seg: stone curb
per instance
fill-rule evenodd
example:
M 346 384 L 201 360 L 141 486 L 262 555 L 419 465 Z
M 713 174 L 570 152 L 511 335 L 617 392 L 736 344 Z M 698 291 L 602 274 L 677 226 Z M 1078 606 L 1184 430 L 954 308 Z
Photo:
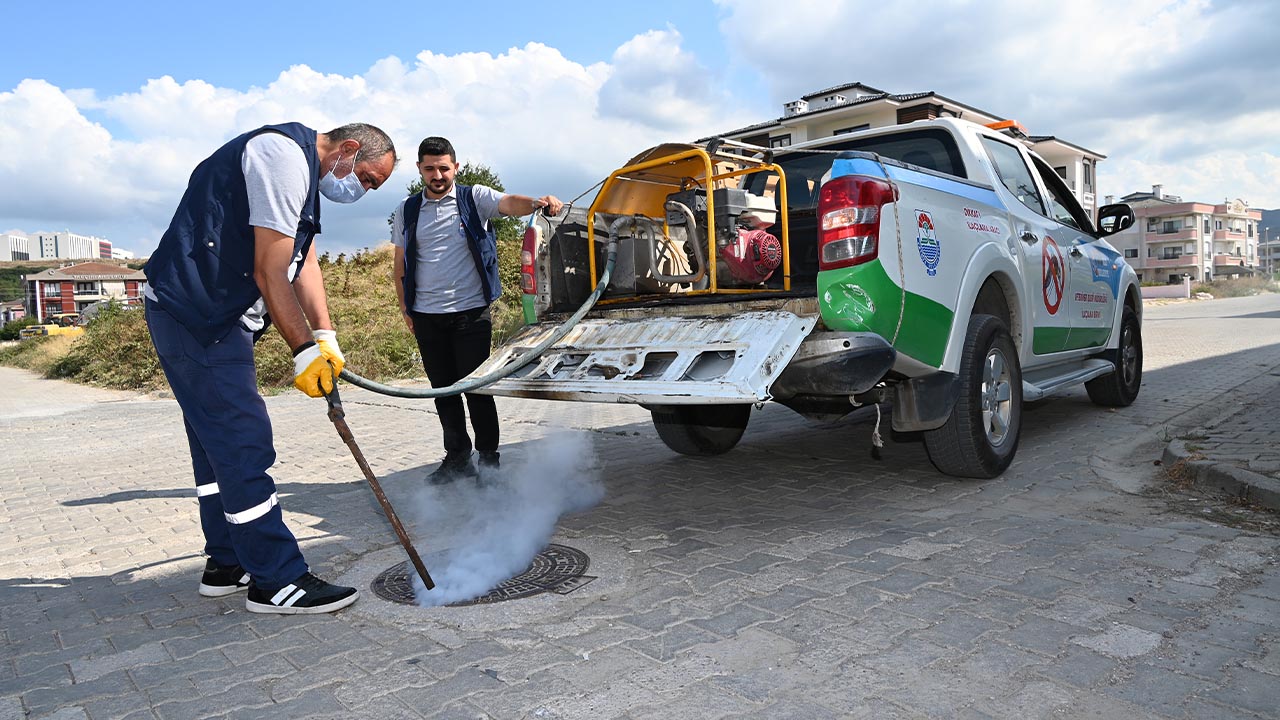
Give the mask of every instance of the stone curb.
M 1230 464 L 1206 459 L 1193 459 L 1193 455 L 1183 440 L 1171 440 L 1162 455 L 1162 463 L 1167 470 L 1180 464 L 1190 472 L 1195 483 L 1202 486 L 1220 489 L 1231 495 L 1273 510 L 1280 511 L 1280 481 Z

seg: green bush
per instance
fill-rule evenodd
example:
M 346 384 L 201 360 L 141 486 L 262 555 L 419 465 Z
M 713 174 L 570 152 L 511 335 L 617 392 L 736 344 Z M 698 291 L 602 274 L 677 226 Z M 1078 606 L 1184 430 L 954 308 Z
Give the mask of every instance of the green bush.
M 0 327 L 0 341 L 5 341 L 18 340 L 20 337 L 20 329 L 38 324 L 38 320 L 33 316 L 28 316 L 23 318 L 6 323 L 3 327 Z
M 349 257 L 341 253 L 333 260 L 326 254 L 319 257 L 332 319 L 350 369 L 360 375 L 381 381 L 422 376 L 423 372 L 416 342 L 401 316 L 393 279 L 394 248 L 388 243 L 372 250 L 364 249 Z M 0 364 L 27 368 L 54 378 L 62 378 L 111 388 L 150 390 L 166 386 L 141 308 L 125 308 L 112 302 L 86 325 L 84 334 L 76 338 L 65 336 L 31 339 L 0 350 Z M 519 235 L 513 229 L 500 239 L 500 272 L 504 292 L 492 309 L 496 342 L 501 342 L 523 324 L 519 283 Z M 292 352 L 274 328 L 258 344 L 255 351 L 258 382 L 264 390 L 285 389 L 293 384 Z
M 47 373 L 49 377 L 69 379 L 100 386 L 122 389 L 154 389 L 164 386 L 164 379 L 146 325 L 143 310 L 138 306 L 126 308 L 113 301 L 100 311 L 85 327 L 85 333 L 74 342 L 65 356 L 53 363 Z

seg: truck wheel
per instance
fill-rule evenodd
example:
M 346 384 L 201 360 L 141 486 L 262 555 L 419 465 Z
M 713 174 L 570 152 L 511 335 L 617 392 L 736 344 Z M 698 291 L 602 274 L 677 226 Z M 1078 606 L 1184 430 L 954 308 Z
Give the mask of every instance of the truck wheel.
M 1107 351 L 1103 356 L 1115 365 L 1115 372 L 1096 378 L 1085 383 L 1085 387 L 1089 397 L 1095 404 L 1111 407 L 1127 407 L 1137 398 L 1141 383 L 1143 356 L 1140 324 L 1133 309 L 1126 305 L 1121 320 L 1119 348 Z
M 959 369 L 959 395 L 948 421 L 939 428 L 924 433 L 925 444 L 930 460 L 940 472 L 954 476 L 992 479 L 1002 473 L 1012 461 L 1019 441 L 1022 399 L 1022 380 L 1019 360 L 1014 344 L 1004 323 L 992 315 L 976 314 L 970 318 Z
M 655 429 L 666 446 L 675 452 L 686 455 L 703 456 L 723 454 L 733 448 L 743 435 L 749 419 L 752 405 L 748 404 L 736 405 L 674 405 L 654 406 L 650 408 Z

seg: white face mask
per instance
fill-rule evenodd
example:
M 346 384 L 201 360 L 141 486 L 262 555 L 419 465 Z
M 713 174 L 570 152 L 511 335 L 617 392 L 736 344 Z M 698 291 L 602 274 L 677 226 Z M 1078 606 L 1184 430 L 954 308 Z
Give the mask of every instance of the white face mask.
M 352 170 L 344 177 L 339 179 L 334 176 L 334 170 L 341 162 L 341 155 L 333 167 L 319 182 L 319 191 L 328 199 L 334 202 L 345 204 L 353 203 L 364 195 L 366 191 L 361 181 L 354 170 L 359 151 L 357 150 L 352 160 Z

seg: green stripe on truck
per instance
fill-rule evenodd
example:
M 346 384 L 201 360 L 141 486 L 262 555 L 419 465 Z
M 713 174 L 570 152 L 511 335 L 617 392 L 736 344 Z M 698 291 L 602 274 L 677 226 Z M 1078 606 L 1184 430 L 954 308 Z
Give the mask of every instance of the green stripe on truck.
M 1111 334 L 1111 327 L 1091 328 L 1080 327 L 1074 328 L 1050 327 L 1034 328 L 1033 335 L 1033 354 L 1048 354 L 1068 350 L 1095 347 L 1104 347 Z
M 832 330 L 855 332 L 874 332 L 889 340 L 893 339 L 902 302 L 902 290 L 888 275 L 878 259 L 858 266 L 819 272 L 817 276 L 818 299 L 824 324 Z M 907 291 L 901 329 L 894 347 L 900 352 L 918 361 L 934 367 L 941 366 L 954 319 L 954 312 L 937 302 Z

